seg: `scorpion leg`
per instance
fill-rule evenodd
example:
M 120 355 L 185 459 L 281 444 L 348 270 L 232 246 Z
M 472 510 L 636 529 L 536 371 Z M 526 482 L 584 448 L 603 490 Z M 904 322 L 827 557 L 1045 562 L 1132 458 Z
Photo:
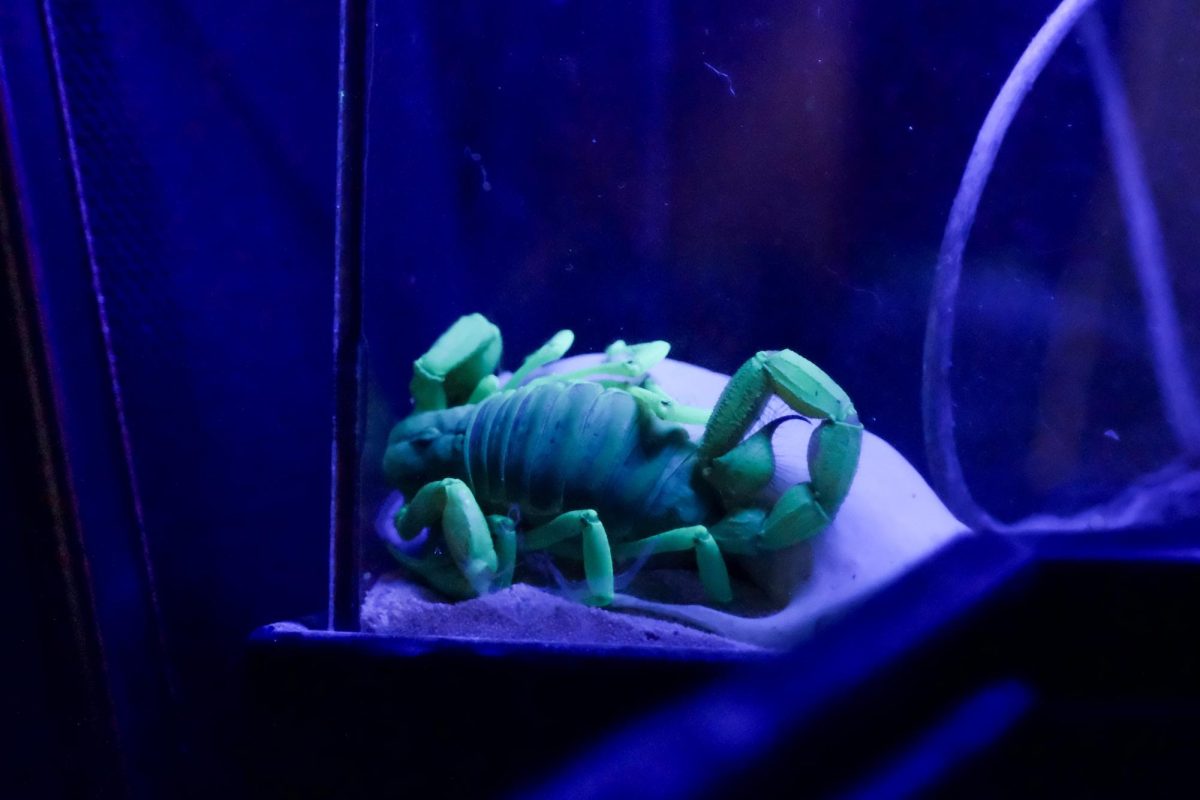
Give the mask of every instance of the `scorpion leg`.
M 666 421 L 684 424 L 702 425 L 708 422 L 711 416 L 711 410 L 681 404 L 665 392 L 658 384 L 647 378 L 642 386 L 628 385 L 621 387 L 640 401 L 656 416 Z
M 424 582 L 442 594 L 456 598 L 470 598 L 476 596 L 474 590 L 464 577 L 456 564 L 445 554 L 441 553 L 420 557 L 407 554 L 388 543 L 389 549 L 396 560 L 409 570 L 418 574 Z
M 594 510 L 587 509 L 563 513 L 548 523 L 532 530 L 524 535 L 521 545 L 528 550 L 545 549 L 574 537 L 581 537 L 584 572 L 591 595 L 586 602 L 590 605 L 605 606 L 612 602 L 614 588 L 613 577 L 613 564 L 609 541 L 602 523 Z
M 766 549 L 777 549 L 805 539 L 825 529 L 849 491 L 858 464 L 863 428 L 849 398 L 842 388 L 814 364 L 790 350 L 757 353 L 737 371 L 723 392 L 698 448 L 699 459 L 710 466 L 727 454 L 741 461 L 770 458 L 770 449 L 739 447 L 746 432 L 760 416 L 772 393 L 778 396 L 797 412 L 820 421 L 810 440 L 808 450 L 810 481 L 791 487 L 776 504 L 765 521 L 759 542 Z M 744 462 L 737 465 L 739 472 L 755 466 Z
M 510 517 L 499 515 L 489 515 L 486 519 L 490 531 L 494 540 L 498 561 L 497 577 L 493 585 L 496 589 L 505 588 L 511 585 L 515 568 L 517 549 L 517 536 L 515 523 Z
M 616 546 L 614 554 L 618 559 L 629 558 L 658 553 L 695 551 L 699 575 L 706 592 L 711 599 L 722 604 L 732 602 L 732 591 L 727 568 L 720 548 L 705 526 L 698 525 L 675 529 L 639 540 L 624 542 Z
M 539 349 L 527 357 L 520 368 L 513 372 L 504 385 L 503 389 L 516 388 L 531 373 L 537 369 L 561 358 L 570 348 L 574 341 L 574 335 L 571 330 L 565 329 L 559 331 Z
M 397 513 L 394 522 L 396 532 L 401 540 L 410 541 L 426 528 L 439 524 L 451 559 L 476 595 L 486 594 L 493 587 L 498 574 L 507 569 L 515 558 L 515 534 L 510 530 L 495 530 L 496 523 L 489 524 L 472 493 L 465 483 L 457 479 L 445 479 L 427 484 Z M 493 534 L 501 541 L 501 555 L 497 554 Z M 502 563 L 502 554 L 509 563 Z
M 421 576 L 424 581 L 442 594 L 459 598 L 471 598 L 479 594 L 468 581 L 463 572 L 451 556 L 443 552 L 437 552 L 424 556 L 414 556 L 385 541 L 386 546 L 401 564 Z M 506 516 L 492 515 L 487 517 L 487 523 L 494 539 L 498 558 L 498 570 L 491 588 L 496 590 L 506 588 L 512 584 L 517 546 L 515 523 Z
M 628 345 L 621 341 L 616 342 L 606 350 L 606 360 L 598 364 L 570 372 L 551 376 L 556 380 L 574 380 L 595 375 L 610 375 L 634 378 L 642 376 L 651 368 L 667 357 L 671 346 L 665 341 L 657 340 L 640 344 Z
M 414 412 L 420 412 L 441 409 L 466 402 L 496 386 L 494 379 L 488 380 L 498 365 L 502 348 L 502 339 L 498 328 L 480 314 L 472 314 L 460 318 L 436 340 L 433 346 L 415 362 L 410 391 L 414 401 Z

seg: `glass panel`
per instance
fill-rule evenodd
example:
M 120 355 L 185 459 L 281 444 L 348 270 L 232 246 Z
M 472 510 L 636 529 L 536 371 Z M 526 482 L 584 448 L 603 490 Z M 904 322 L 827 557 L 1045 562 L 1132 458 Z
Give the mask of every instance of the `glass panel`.
M 1053 7 L 993 3 L 969 8 L 863 7 L 815 2 L 659 3 L 381 4 L 375 8 L 367 178 L 366 272 L 367 418 L 363 496 L 366 629 L 394 633 L 729 646 L 693 628 L 589 609 L 610 600 L 604 565 L 615 562 L 614 608 L 646 607 L 741 642 L 780 646 L 973 525 L 998 529 L 1156 522 L 1193 511 L 1179 454 L 1193 433 L 1197 280 L 1181 268 L 1200 247 L 1195 227 L 1197 49 L 1166 11 L 1137 17 L 1110 9 L 1067 36 L 1083 3 L 1065 3 L 1056 40 L 1021 57 Z M 499 371 L 512 371 L 560 330 L 574 331 L 572 354 L 602 354 L 550 372 L 615 361 L 603 370 L 487 395 L 489 325 L 503 337 Z M 943 233 L 966 164 L 992 106 L 1013 113 L 972 226 Z M 430 354 L 418 404 L 464 406 L 407 425 L 384 473 L 388 431 L 413 412 L 412 366 L 461 316 L 483 314 Z M 935 316 L 933 348 L 923 349 L 935 275 L 953 278 L 955 243 L 965 243 L 956 332 Z M 1129 503 L 1101 518 L 1078 515 L 1172 463 L 1157 515 Z M 725 378 L 762 351 L 742 388 L 709 417 L 710 438 L 697 450 L 703 424 L 671 435 L 670 419 L 698 422 L 715 407 Z M 1041 67 L 1028 97 L 1000 93 L 1015 65 Z M 937 377 L 937 342 L 952 343 L 948 385 L 921 388 L 924 367 Z M 775 420 L 769 463 L 759 437 L 719 462 L 744 436 Z M 610 349 L 615 342 L 669 342 L 671 361 L 653 362 L 654 350 Z M 519 542 L 514 589 L 503 589 L 509 528 Z M 962 475 L 926 451 L 927 438 L 960 454 Z M 401 485 L 425 500 L 403 510 L 395 490 Z M 426 528 L 396 567 L 399 539 Z M 478 599 L 450 606 L 432 585 Z M 1158 385 L 1167 380 L 1176 410 L 1167 413 Z M 958 443 L 933 434 L 948 419 Z M 728 603 L 721 564 L 727 564 L 734 598 Z M 822 448 L 805 444 L 818 427 Z

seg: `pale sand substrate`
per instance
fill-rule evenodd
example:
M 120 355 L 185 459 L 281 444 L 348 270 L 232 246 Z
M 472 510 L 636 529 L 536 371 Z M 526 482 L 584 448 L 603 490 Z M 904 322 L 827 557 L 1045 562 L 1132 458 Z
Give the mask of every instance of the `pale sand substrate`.
M 365 631 L 378 634 L 516 642 L 554 643 L 559 645 L 612 647 L 627 646 L 743 651 L 754 651 L 758 648 L 664 620 L 590 607 L 528 584 L 519 584 L 483 597 L 457 602 L 447 602 L 429 590 L 408 582 L 399 572 L 380 576 L 367 592 L 362 607 L 362 624 Z

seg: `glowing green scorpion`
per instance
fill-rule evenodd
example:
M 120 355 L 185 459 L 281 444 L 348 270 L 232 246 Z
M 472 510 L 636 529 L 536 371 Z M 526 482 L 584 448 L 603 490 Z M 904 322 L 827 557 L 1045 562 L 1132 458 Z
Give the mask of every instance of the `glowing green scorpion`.
M 818 367 L 790 350 L 757 353 L 732 376 L 712 412 L 676 404 L 646 373 L 666 356 L 670 345 L 661 341 L 633 345 L 617 342 L 607 349 L 605 363 L 563 374 L 529 378 L 536 370 L 561 358 L 574 341 L 571 331 L 559 331 L 502 384 L 495 374 L 502 348 L 499 329 L 476 313 L 459 319 L 415 364 L 411 388 L 415 411 L 392 429 L 382 466 L 408 501 L 393 519 L 396 536 L 388 545 L 398 559 L 444 593 L 466 598 L 510 585 L 519 551 L 547 550 L 553 555 L 581 559 L 591 605 L 608 605 L 614 596 L 614 564 L 658 553 L 694 551 L 702 584 L 711 601 L 727 604 L 733 597 L 723 553 L 754 556 L 792 545 L 825 530 L 847 494 L 858 464 L 864 430 L 846 393 Z M 800 414 L 820 421 L 807 449 L 811 481 L 792 486 L 773 504 L 762 495 L 776 468 L 771 438 L 779 419 L 746 437 L 774 394 Z M 415 556 L 402 547 L 426 529 L 439 530 L 446 545 Z M 679 423 L 702 424 L 708 422 L 697 445 Z

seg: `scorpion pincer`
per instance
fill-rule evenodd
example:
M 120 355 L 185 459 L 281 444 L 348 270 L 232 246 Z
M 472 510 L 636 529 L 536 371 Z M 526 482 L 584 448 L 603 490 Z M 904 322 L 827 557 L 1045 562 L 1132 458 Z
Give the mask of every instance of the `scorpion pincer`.
M 555 556 L 581 560 L 591 605 L 608 605 L 614 596 L 614 565 L 661 553 L 693 551 L 704 592 L 717 605 L 733 599 L 725 555 L 765 555 L 817 535 L 828 526 L 848 492 L 858 464 L 864 430 L 846 393 L 818 367 L 790 350 L 756 353 L 732 376 L 711 412 L 678 404 L 655 384 L 647 372 L 668 355 L 666 342 L 610 345 L 603 363 L 563 374 L 532 377 L 540 368 L 560 359 L 574 341 L 571 331 L 559 331 L 502 384 L 495 374 L 501 354 L 500 330 L 476 313 L 459 319 L 415 364 L 411 388 L 415 410 L 391 431 L 383 463 L 385 475 L 407 498 L 386 538 L 395 557 L 440 591 L 460 598 L 484 594 L 511 584 L 519 552 L 543 550 Z M 791 486 L 776 501 L 764 496 L 776 468 L 771 436 L 781 419 L 751 431 L 772 396 L 778 396 L 798 414 L 819 421 L 808 448 L 810 481 Z M 426 529 L 439 533 L 441 545 L 415 556 L 402 546 Z M 699 443 L 693 442 L 682 424 L 705 424 Z

